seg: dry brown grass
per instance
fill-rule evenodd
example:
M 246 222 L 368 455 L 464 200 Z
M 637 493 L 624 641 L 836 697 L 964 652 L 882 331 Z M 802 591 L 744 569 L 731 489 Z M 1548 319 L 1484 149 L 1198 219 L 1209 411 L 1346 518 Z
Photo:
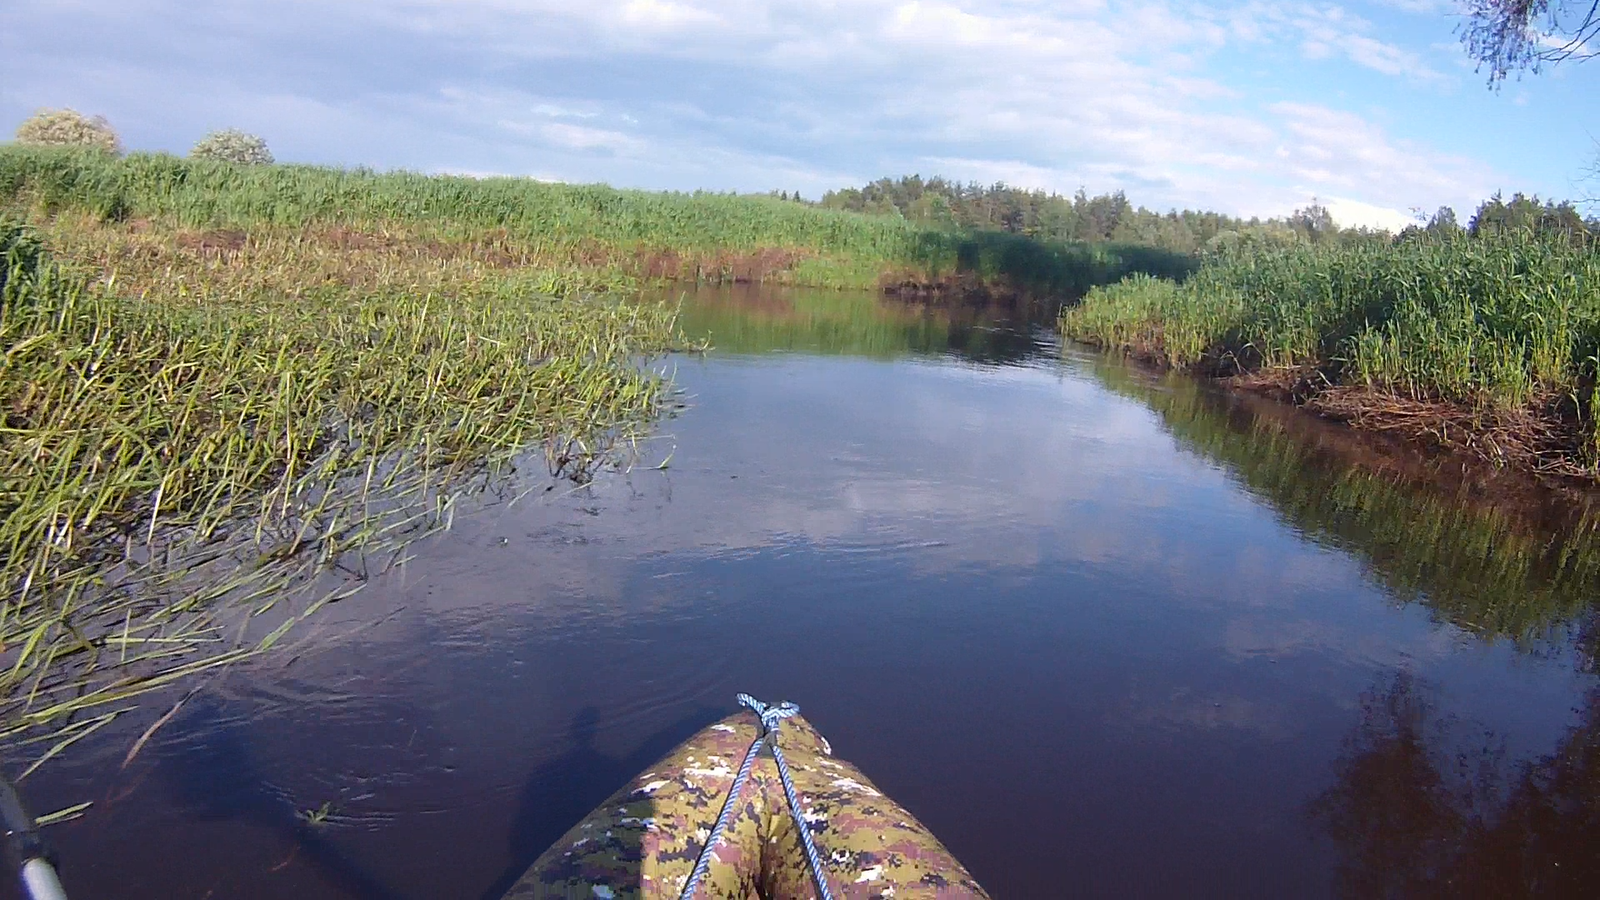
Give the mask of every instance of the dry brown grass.
M 1438 398 L 1408 396 L 1365 385 L 1336 385 L 1315 368 L 1257 368 L 1225 379 L 1224 384 L 1233 389 L 1266 396 L 1298 406 L 1303 410 L 1362 431 L 1397 438 L 1431 453 L 1456 455 L 1469 463 L 1481 463 L 1495 469 L 1508 468 L 1546 478 L 1592 484 L 1596 476 L 1582 460 L 1587 438 L 1571 395 L 1547 393 L 1520 407 L 1508 407 L 1488 401 L 1472 404 Z

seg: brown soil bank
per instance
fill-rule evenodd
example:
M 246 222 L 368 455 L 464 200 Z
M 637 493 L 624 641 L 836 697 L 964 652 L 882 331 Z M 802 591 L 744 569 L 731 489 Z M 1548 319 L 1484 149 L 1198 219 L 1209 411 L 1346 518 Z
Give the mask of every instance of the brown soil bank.
M 1141 350 L 1122 348 L 1128 356 L 1155 371 L 1179 371 L 1226 392 L 1313 416 L 1331 426 L 1344 426 L 1369 438 L 1345 446 L 1367 448 L 1354 456 L 1380 470 L 1399 471 L 1454 491 L 1464 484 L 1495 487 L 1493 492 L 1503 497 L 1530 487 L 1530 481 L 1562 497 L 1590 502 L 1600 500 L 1600 477 L 1588 459 L 1587 415 L 1572 396 L 1548 395 L 1524 407 L 1510 409 L 1402 395 L 1370 386 L 1333 384 L 1323 371 L 1313 368 L 1242 368 L 1232 360 L 1211 360 L 1204 366 L 1171 366 L 1165 356 L 1147 347 Z
M 1264 369 L 1216 378 L 1225 387 L 1286 402 L 1321 417 L 1363 431 L 1399 438 L 1425 454 L 1453 456 L 1464 469 L 1515 469 L 1554 483 L 1586 490 L 1600 485 L 1586 449 L 1589 439 L 1581 409 L 1572 396 L 1546 395 L 1518 408 L 1498 408 L 1490 404 L 1472 405 L 1440 399 L 1411 397 L 1364 385 L 1329 384 L 1317 370 Z

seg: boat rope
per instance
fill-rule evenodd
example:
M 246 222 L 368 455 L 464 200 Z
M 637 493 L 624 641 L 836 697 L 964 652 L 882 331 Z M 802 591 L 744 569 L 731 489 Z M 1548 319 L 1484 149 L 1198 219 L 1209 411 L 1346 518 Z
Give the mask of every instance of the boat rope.
M 834 900 L 822 862 L 812 838 L 810 827 L 803 814 L 788 767 L 778 743 L 781 721 L 797 714 L 800 708 L 792 703 L 767 704 L 741 692 L 736 698 L 738 703 L 754 712 L 760 720 L 762 729 L 750 746 L 738 771 L 717 819 L 680 894 L 680 900 L 691 900 L 707 873 L 714 850 L 719 845 L 761 747 L 766 743 L 771 748 L 790 812 L 798 832 L 820 900 Z

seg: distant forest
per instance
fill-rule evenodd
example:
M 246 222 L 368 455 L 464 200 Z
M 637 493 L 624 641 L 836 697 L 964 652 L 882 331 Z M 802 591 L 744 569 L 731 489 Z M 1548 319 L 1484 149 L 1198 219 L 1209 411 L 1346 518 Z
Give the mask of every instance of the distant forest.
M 1120 242 L 1149 245 L 1187 254 L 1215 248 L 1232 241 L 1245 240 L 1281 243 L 1372 240 L 1385 233 L 1361 229 L 1339 229 L 1326 208 L 1314 202 L 1284 218 L 1244 219 L 1213 212 L 1188 210 L 1160 212 L 1132 205 L 1122 191 L 1090 197 L 1082 190 L 1071 196 L 1017 188 L 1001 183 L 988 186 L 913 175 L 895 179 L 882 178 L 863 187 L 827 192 L 816 206 L 874 214 L 895 215 L 932 224 L 1022 234 L 1049 241 Z M 1585 219 L 1571 202 L 1553 202 L 1517 193 L 1507 200 L 1498 195 L 1484 202 L 1463 226 L 1452 208 L 1445 207 L 1401 232 L 1400 239 L 1423 233 L 1441 236 L 1472 235 L 1518 230 L 1563 234 L 1577 241 L 1600 237 L 1600 219 Z M 777 193 L 778 197 L 805 203 L 797 194 Z

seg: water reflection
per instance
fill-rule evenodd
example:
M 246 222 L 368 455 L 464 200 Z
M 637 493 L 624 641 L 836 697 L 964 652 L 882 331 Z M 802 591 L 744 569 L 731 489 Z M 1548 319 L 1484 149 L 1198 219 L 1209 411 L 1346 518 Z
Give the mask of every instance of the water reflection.
M 1489 638 L 1507 637 L 1536 653 L 1558 651 L 1574 636 L 1586 659 L 1593 659 L 1594 599 L 1600 595 L 1600 517 L 1585 503 L 1541 487 L 1510 472 L 1496 478 L 1464 477 L 1445 460 L 1422 460 L 1406 448 L 1381 443 L 1267 402 L 1227 396 L 1184 377 L 1156 378 L 1117 361 L 1094 360 L 1093 372 L 1109 389 L 1137 398 L 1161 415 L 1162 423 L 1184 446 L 1225 467 L 1248 490 L 1267 501 L 1289 525 L 1312 538 L 1358 555 L 1397 601 L 1422 603 L 1441 621 Z
M 1403 672 L 1387 685 L 1364 696 L 1361 717 L 1335 767 L 1335 783 L 1308 807 L 1313 818 L 1338 843 L 1341 853 L 1336 880 L 1342 895 L 1353 897 L 1589 897 L 1600 880 L 1600 718 L 1600 692 L 1589 693 L 1579 723 L 1561 738 L 1554 752 L 1514 766 L 1506 761 L 1503 739 L 1439 714 L 1425 687 Z
M 1023 360 L 1038 352 L 1041 341 L 1035 329 L 1050 326 L 1059 307 L 1048 302 L 1016 299 L 985 304 L 881 299 L 874 293 L 795 290 L 749 285 L 671 290 L 647 298 L 648 303 L 684 299 L 680 323 L 686 333 L 709 339 L 718 354 L 743 354 L 779 351 L 861 356 L 886 359 L 912 354 L 949 354 L 975 362 L 998 364 Z
M 1189 378 L 1155 376 L 1120 361 L 1069 350 L 1068 365 L 1091 374 L 1100 385 L 1158 413 L 1162 427 L 1186 448 L 1221 466 L 1247 490 L 1266 501 L 1288 525 L 1314 540 L 1359 556 L 1396 601 L 1422 603 L 1441 621 L 1490 638 L 1507 637 L 1533 652 L 1555 652 L 1575 644 L 1587 656 L 1597 634 L 1592 599 L 1600 595 L 1600 518 L 1591 507 L 1510 474 L 1499 481 L 1461 478 L 1447 460 L 1428 463 L 1409 450 L 1361 436 L 1265 401 L 1227 396 Z M 1024 363 L 1048 347 L 1055 311 L 1042 306 L 910 306 L 861 294 L 764 290 L 757 285 L 683 293 L 683 328 L 692 335 L 708 337 L 720 352 L 749 354 L 779 350 L 889 358 L 921 354 L 949 354 L 972 361 Z M 1088 439 L 1119 445 L 1117 430 L 1138 425 L 1111 420 L 1104 405 L 1094 411 L 1093 429 L 1053 432 L 1054 421 L 1028 421 L 1022 430 L 1000 422 L 1011 410 L 971 423 L 999 444 L 1010 440 L 1070 446 Z M 984 506 L 976 498 L 950 495 L 951 483 L 940 483 L 946 504 L 968 511 Z M 1061 476 L 1028 469 L 1028 480 L 1038 485 L 1062 481 Z M 918 486 L 904 483 L 895 494 L 915 494 Z

